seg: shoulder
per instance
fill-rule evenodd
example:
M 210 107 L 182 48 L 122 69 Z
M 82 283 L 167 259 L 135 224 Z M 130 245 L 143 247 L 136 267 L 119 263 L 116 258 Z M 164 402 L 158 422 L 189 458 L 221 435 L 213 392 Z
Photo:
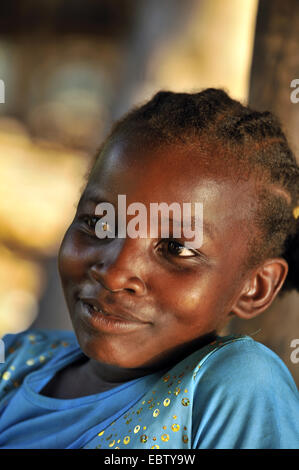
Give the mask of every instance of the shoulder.
M 290 373 L 286 366 L 277 354 L 264 345 L 247 336 L 234 337 L 233 336 L 220 338 L 212 351 L 205 355 L 198 365 L 198 369 L 206 380 L 218 380 L 219 376 L 226 379 L 226 384 L 237 382 L 239 385 L 244 387 L 244 381 L 252 384 L 261 385 L 272 384 L 281 379 L 289 382 L 290 386 L 297 390 L 296 386 Z
M 4 347 L 5 363 L 11 355 L 21 354 L 25 354 L 30 351 L 36 353 L 50 347 L 54 350 L 56 348 L 62 345 L 76 344 L 76 337 L 72 331 L 52 330 L 31 329 L 15 334 L 7 334 L 2 339 L 2 343 Z
M 26 376 L 33 371 L 54 363 L 60 358 L 67 355 L 76 348 L 79 347 L 74 333 L 70 331 L 52 330 L 44 330 L 33 329 L 15 334 L 8 334 L 3 337 L 1 341 L 2 355 L 0 365 L 0 394 L 12 390 L 20 385 Z
M 209 446 L 219 446 L 239 448 L 248 447 L 257 448 L 280 447 L 286 445 L 286 438 L 291 444 L 299 440 L 299 429 L 297 424 L 299 417 L 298 401 L 299 395 L 294 381 L 288 369 L 279 357 L 267 347 L 247 336 L 242 336 L 238 338 L 222 338 L 219 344 L 201 360 L 194 372 L 195 379 L 194 408 L 194 419 L 196 423 L 197 434 L 195 439 L 200 445 Z M 217 440 L 220 429 L 224 430 L 222 436 Z
M 264 345 L 254 340 L 248 336 L 241 336 L 237 338 L 231 337 L 221 338 L 216 347 L 201 360 L 194 374 L 197 378 L 196 382 L 201 389 L 214 390 L 221 390 L 222 395 L 228 394 L 232 397 L 252 397 L 266 400 L 271 396 L 275 399 L 280 399 L 282 393 L 294 396 L 298 399 L 298 390 L 291 374 L 286 366 L 277 354 Z M 281 392 L 278 397 L 278 390 Z

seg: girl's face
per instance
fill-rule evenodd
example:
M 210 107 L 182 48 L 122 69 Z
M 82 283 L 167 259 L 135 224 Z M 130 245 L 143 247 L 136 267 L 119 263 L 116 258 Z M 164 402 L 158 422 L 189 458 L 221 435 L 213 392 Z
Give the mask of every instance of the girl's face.
M 229 176 L 227 168 L 221 166 L 221 159 L 208 155 L 199 148 L 168 146 L 153 149 L 141 138 L 130 140 L 119 137 L 111 142 L 95 165 L 86 188 L 80 200 L 76 215 L 63 240 L 59 255 L 59 268 L 66 300 L 77 337 L 83 352 L 89 357 L 102 362 L 126 368 L 156 367 L 208 334 L 216 332 L 225 325 L 242 288 L 244 278 L 240 274 L 240 268 L 247 255 L 247 240 L 245 227 L 249 224 L 247 215 L 253 202 L 250 183 L 234 184 Z M 112 238 L 101 240 L 95 233 L 95 207 L 100 202 L 108 202 L 114 205 L 117 221 L 118 195 L 125 195 L 127 206 L 133 202 L 142 202 L 150 212 L 150 203 L 192 203 L 199 202 L 203 204 L 203 243 L 197 252 L 181 246 L 185 239 L 176 240 L 156 238 Z M 134 216 L 127 215 L 127 222 Z

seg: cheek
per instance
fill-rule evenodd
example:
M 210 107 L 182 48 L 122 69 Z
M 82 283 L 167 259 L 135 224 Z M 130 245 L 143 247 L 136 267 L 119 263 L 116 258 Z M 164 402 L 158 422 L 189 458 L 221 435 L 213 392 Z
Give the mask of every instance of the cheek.
M 179 279 L 167 279 L 165 283 L 156 286 L 159 291 L 157 298 L 162 299 L 160 307 L 162 311 L 166 311 L 175 317 L 180 324 L 187 325 L 191 323 L 195 325 L 198 324 L 202 325 L 217 317 L 220 312 L 222 303 L 222 292 L 221 279 L 219 275 L 207 273 L 196 273 L 188 274 Z
M 156 298 L 160 299 L 162 311 L 167 311 L 172 314 L 183 320 L 194 313 L 195 315 L 198 310 L 199 306 L 203 304 L 205 298 L 204 293 L 204 282 L 202 277 L 197 276 L 193 273 L 193 274 L 176 277 L 178 276 L 157 277 L 155 289 L 157 293 Z M 163 279 L 163 283 L 161 283 L 162 277 Z
M 65 282 L 68 280 L 73 280 L 80 279 L 84 274 L 86 270 L 86 265 L 87 261 L 84 255 L 84 251 L 83 247 L 79 244 L 76 235 L 71 225 L 65 235 L 60 248 L 58 256 L 58 266 L 60 275 L 63 282 Z

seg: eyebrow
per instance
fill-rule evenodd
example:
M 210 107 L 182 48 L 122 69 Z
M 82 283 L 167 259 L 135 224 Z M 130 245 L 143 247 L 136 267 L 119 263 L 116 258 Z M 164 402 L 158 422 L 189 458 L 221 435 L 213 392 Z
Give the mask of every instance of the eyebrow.
M 90 189 L 85 192 L 82 195 L 79 201 L 78 206 L 83 203 L 94 202 L 92 203 L 98 204 L 101 202 L 110 202 L 106 200 L 108 198 L 100 197 L 99 193 L 94 191 L 93 189 Z M 214 241 L 217 235 L 217 231 L 215 225 L 207 221 L 203 220 L 203 228 L 204 234 L 209 236 L 208 237 Z M 191 215 L 191 227 L 194 227 L 196 217 L 193 215 Z M 170 216 L 167 221 L 174 222 L 179 222 Z

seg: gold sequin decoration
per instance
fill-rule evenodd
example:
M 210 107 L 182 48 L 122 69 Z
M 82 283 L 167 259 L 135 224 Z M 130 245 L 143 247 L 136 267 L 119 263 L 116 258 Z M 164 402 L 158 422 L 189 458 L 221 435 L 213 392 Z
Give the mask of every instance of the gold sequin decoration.
M 123 441 L 123 443 L 127 445 L 130 441 L 130 436 L 126 436 Z
M 105 431 L 104 430 L 100 432 L 99 431 L 98 436 L 102 436 L 103 435 Z
M 139 432 L 140 428 L 140 425 L 136 425 L 134 429 L 134 432 L 135 434 Z
M 10 379 L 11 375 L 12 374 L 8 371 L 7 371 L 3 373 L 2 378 L 2 379 L 6 381 Z
M 182 405 L 184 406 L 188 406 L 190 403 L 189 399 L 185 397 L 181 400 Z
M 161 436 L 161 440 L 164 442 L 167 442 L 169 439 L 169 435 L 168 434 L 164 434 Z
M 115 444 L 115 440 L 113 440 L 113 441 L 109 443 L 109 447 L 113 447 Z
M 159 445 L 154 445 L 150 448 L 153 449 L 160 449 Z
M 171 399 L 168 398 L 164 399 L 163 404 L 165 407 L 169 406 L 170 402 L 170 400 Z
M 181 389 L 178 387 L 177 386 L 174 392 L 174 393 L 176 396 L 180 393 Z
M 146 443 L 148 439 L 148 436 L 144 434 L 142 435 L 141 435 L 140 439 L 141 443 Z
M 169 375 L 164 377 L 163 376 L 163 381 L 166 382 L 169 380 L 170 376 Z
M 160 412 L 160 410 L 159 409 L 155 409 L 153 413 L 153 417 L 155 417 L 155 418 L 159 416 Z
M 174 423 L 171 427 L 172 431 L 176 432 L 179 431 L 180 427 L 180 425 L 176 423 Z
M 188 436 L 187 435 L 183 435 L 182 438 L 182 439 L 184 443 L 188 443 Z

